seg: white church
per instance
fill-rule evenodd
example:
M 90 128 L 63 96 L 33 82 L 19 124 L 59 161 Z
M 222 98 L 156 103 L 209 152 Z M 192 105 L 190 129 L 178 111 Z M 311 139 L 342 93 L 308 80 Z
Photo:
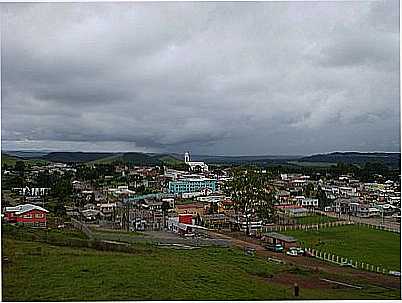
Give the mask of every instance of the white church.
M 184 157 L 184 162 L 188 165 L 190 166 L 190 170 L 193 171 L 198 169 L 204 172 L 208 171 L 208 165 L 207 165 L 203 162 L 198 162 L 192 161 L 190 160 L 190 156 L 189 152 L 185 152 Z

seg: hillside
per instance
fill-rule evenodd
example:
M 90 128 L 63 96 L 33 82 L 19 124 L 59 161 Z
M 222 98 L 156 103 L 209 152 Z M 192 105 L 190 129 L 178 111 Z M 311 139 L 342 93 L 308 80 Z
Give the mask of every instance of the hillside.
M 63 162 L 67 163 L 76 162 L 88 162 L 93 161 L 112 156 L 115 154 L 111 153 L 106 153 L 86 152 L 52 152 L 48 154 L 41 157 L 43 159 L 54 162 Z
M 381 162 L 390 167 L 395 168 L 400 167 L 400 153 L 370 153 L 348 152 L 336 152 L 327 154 L 318 154 L 310 156 L 277 156 L 273 155 L 259 156 L 219 156 L 197 155 L 191 155 L 192 161 L 203 161 L 209 164 L 231 164 L 235 165 L 248 164 L 254 164 L 263 166 L 280 165 L 303 166 L 327 166 L 334 165 L 339 162 L 351 164 L 363 165 L 368 162 Z M 51 152 L 40 157 L 35 157 L 44 160 L 54 162 L 104 164 L 116 162 L 127 163 L 133 165 L 162 165 L 179 166 L 183 165 L 183 155 L 176 153 L 166 153 L 162 154 L 152 153 L 128 152 L 123 153 L 99 152 Z M 25 160 L 31 159 L 31 157 L 17 157 L 18 150 L 13 155 L 7 154 L 2 163 L 10 163 L 11 166 L 20 159 Z M 19 154 L 28 155 L 23 152 Z
M 21 157 L 13 156 L 10 155 L 6 153 L 2 152 L 1 157 L 1 163 L 3 167 L 3 165 L 14 166 L 17 161 L 22 161 L 27 165 L 45 165 L 49 162 L 48 161 L 41 159 L 36 159 L 32 158 L 26 159 Z
M 1 155 L 1 162 L 3 166 L 4 164 L 14 166 L 17 161 L 21 161 L 24 159 L 15 156 L 11 156 L 7 154 L 3 153 Z
M 400 153 L 370 153 L 348 152 L 333 152 L 335 153 L 323 154 L 319 154 L 301 158 L 297 161 L 304 162 L 325 162 L 336 163 L 341 162 L 349 164 L 354 164 L 363 165 L 368 162 L 380 162 L 390 167 L 394 167 L 395 168 L 400 167 Z

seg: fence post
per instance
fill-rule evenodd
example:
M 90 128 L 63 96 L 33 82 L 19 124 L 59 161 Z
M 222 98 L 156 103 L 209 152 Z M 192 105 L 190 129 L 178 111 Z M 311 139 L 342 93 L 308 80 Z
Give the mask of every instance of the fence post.
M 339 263 L 339 256 L 337 256 L 337 258 L 336 262 Z
M 371 271 L 374 271 L 374 265 L 371 265 Z

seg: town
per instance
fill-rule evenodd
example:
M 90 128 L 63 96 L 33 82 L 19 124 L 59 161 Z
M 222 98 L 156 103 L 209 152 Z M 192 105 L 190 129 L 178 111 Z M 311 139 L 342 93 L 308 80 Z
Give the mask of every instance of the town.
M 187 166 L 186 170 L 173 169 L 166 166 L 134 166 L 126 164 L 107 165 L 103 164 L 94 164 L 82 166 L 71 165 L 64 163 L 52 163 L 43 166 L 19 167 L 19 163 L 12 169 L 3 171 L 3 204 L 5 219 L 11 222 L 20 222 L 25 224 L 44 225 L 44 220 L 27 220 L 22 216 L 10 216 L 16 207 L 22 207 L 27 204 L 44 209 L 49 205 L 55 215 L 74 218 L 87 224 L 95 224 L 105 228 L 122 229 L 133 231 L 156 230 L 173 230 L 184 235 L 191 234 L 185 224 L 177 225 L 183 221 L 188 222 L 194 227 L 199 226 L 221 230 L 246 230 L 246 214 L 240 209 L 236 213 L 232 196 L 227 193 L 225 185 L 233 178 L 232 167 L 208 169 L 208 165 L 203 162 L 193 162 L 186 151 L 183 163 Z M 296 224 L 301 217 L 321 216 L 369 224 L 383 228 L 399 230 L 400 216 L 400 175 L 392 181 L 379 174 L 375 174 L 371 182 L 360 181 L 352 174 L 336 172 L 332 175 L 290 173 L 255 168 L 258 173 L 267 176 L 266 189 L 272 194 L 271 201 L 275 215 L 259 217 L 255 209 L 251 209 L 250 228 L 249 235 L 256 235 L 273 226 Z M 21 187 L 8 187 L 8 179 L 13 180 L 22 175 Z
M 292 301 L 401 300 L 401 185 L 400 76 L 400 0 L 364 1 L 118 1 L 1 3 L 1 230 L 2 302 L 159 301 Z
M 59 162 L 14 159 L 14 165 L 10 164 L 11 155 L 2 154 L 6 160 L 2 172 L 2 216 L 3 228 L 8 225 L 46 230 L 75 231 L 83 232 L 87 238 L 106 243 L 111 250 L 129 244 L 149 243 L 158 247 L 171 247 L 177 249 L 193 249 L 203 247 L 237 247 L 243 249 L 246 255 L 254 255 L 263 252 L 271 263 L 288 263 L 315 268 L 319 262 L 336 264 L 342 268 L 349 267 L 357 271 L 362 270 L 391 278 L 400 276 L 400 262 L 392 259 L 398 259 L 399 251 L 392 251 L 380 258 L 362 253 L 363 247 L 359 246 L 343 251 L 341 247 L 322 246 L 327 233 L 335 232 L 348 244 L 348 237 L 362 237 L 359 233 L 360 229 L 375 232 L 382 232 L 400 238 L 400 174 L 398 169 L 385 170 L 383 165 L 369 163 L 353 172 L 353 166 L 339 163 L 328 168 L 294 168 L 278 166 L 264 167 L 256 165 L 226 165 L 192 161 L 190 152 L 186 152 L 182 158 L 159 165 L 134 165 L 129 162 L 93 163 Z M 399 240 L 392 243 L 377 243 L 379 249 L 387 245 L 391 248 L 399 245 Z M 382 174 L 367 175 L 373 168 L 379 169 Z

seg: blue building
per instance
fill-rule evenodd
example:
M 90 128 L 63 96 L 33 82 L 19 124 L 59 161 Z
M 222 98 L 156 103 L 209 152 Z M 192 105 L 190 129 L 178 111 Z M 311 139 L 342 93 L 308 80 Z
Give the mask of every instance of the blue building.
M 207 188 L 213 191 L 216 191 L 216 180 L 214 179 L 200 178 L 192 178 L 190 179 L 184 179 L 176 181 L 170 181 L 169 184 L 169 193 L 177 194 L 202 191 L 200 190 Z

